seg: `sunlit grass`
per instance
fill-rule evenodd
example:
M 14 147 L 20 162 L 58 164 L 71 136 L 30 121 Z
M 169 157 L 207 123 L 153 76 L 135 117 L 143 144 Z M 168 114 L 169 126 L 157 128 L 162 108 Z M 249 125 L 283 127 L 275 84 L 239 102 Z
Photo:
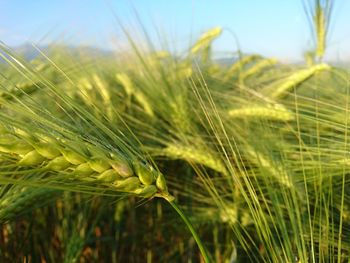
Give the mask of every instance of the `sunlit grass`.
M 88 262 L 101 260 L 115 262 L 183 262 L 204 260 L 210 262 L 345 262 L 350 256 L 349 236 L 350 231 L 349 152 L 349 73 L 344 69 L 325 64 L 285 65 L 272 58 L 250 55 L 243 56 L 231 65 L 223 65 L 212 59 L 211 43 L 223 32 L 220 27 L 206 32 L 182 57 L 176 56 L 166 50 L 140 49 L 129 34 L 131 52 L 122 57 L 98 58 L 85 54 L 70 54 L 63 48 L 46 51 L 37 50 L 40 55 L 33 61 L 25 61 L 5 45 L 1 45 L 1 56 L 6 64 L 0 80 L 0 121 L 1 125 L 0 150 L 0 216 L 2 236 L 0 259 L 5 261 L 14 256 L 19 248 L 25 247 L 18 257 L 35 261 Z M 91 148 L 111 159 L 125 160 L 134 172 L 142 168 L 155 174 L 155 178 L 141 178 L 143 188 L 153 190 L 143 194 L 130 183 L 119 188 L 114 177 L 102 181 L 100 167 L 93 174 L 83 175 L 77 172 L 78 158 L 59 169 L 51 169 L 40 151 L 28 162 L 26 144 L 32 152 L 38 142 L 50 145 L 50 154 L 55 155 L 55 150 L 74 152 L 90 161 L 95 160 Z M 316 55 L 321 62 L 326 46 L 326 34 L 321 16 L 330 15 L 331 3 L 325 6 L 319 1 L 315 1 L 317 38 Z M 14 229 L 22 223 L 26 232 L 16 235 Z M 29 234 L 34 245 L 30 247 L 22 239 Z M 171 203 L 180 216 L 175 214 L 166 201 Z M 182 216 L 194 239 L 180 220 Z M 22 141 L 14 149 L 12 142 Z

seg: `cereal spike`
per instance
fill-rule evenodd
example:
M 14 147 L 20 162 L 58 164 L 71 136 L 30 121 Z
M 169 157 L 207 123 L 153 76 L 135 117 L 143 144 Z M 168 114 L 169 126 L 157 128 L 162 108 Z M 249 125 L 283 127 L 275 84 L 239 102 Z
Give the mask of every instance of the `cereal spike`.
M 287 92 L 295 87 L 299 86 L 301 84 L 305 81 L 310 78 L 317 73 L 324 70 L 329 70 L 330 66 L 324 63 L 320 64 L 318 64 L 310 67 L 310 68 L 300 70 L 294 73 L 287 78 L 283 84 L 282 84 L 278 87 L 272 92 L 271 97 L 275 99 L 281 97 Z
M 191 53 L 194 54 L 198 52 L 200 50 L 202 50 L 208 47 L 212 41 L 222 33 L 222 28 L 220 27 L 216 27 L 214 28 L 213 28 L 201 35 L 201 36 L 191 49 Z
M 228 115 L 233 118 L 248 118 L 246 117 L 255 118 L 262 118 L 267 119 L 284 121 L 288 121 L 293 119 L 293 115 L 292 112 L 288 111 L 283 105 L 279 105 L 278 104 L 274 105 L 266 105 L 268 106 L 253 105 L 236 109 L 233 109 L 228 112 Z

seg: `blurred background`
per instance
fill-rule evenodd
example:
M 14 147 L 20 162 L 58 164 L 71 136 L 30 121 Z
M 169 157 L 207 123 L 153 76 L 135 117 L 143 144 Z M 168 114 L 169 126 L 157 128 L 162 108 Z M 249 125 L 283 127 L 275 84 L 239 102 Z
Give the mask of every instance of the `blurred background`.
M 283 1 L 274 0 L 264 1 L 255 0 L 237 1 L 206 1 L 192 0 L 166 1 L 156 0 L 150 1 L 142 0 L 138 1 L 124 0 L 87 1 L 79 0 L 46 1 L 42 0 L 35 1 L 1 0 L 1 6 L 2 14 L 0 20 L 0 39 L 9 46 L 18 47 L 32 43 L 40 46 L 44 46 L 52 42 L 63 42 L 70 45 L 86 45 L 105 50 L 117 49 L 128 44 L 120 29 L 120 23 L 133 33 L 134 39 L 143 28 L 155 45 L 166 45 L 174 52 L 180 52 L 187 48 L 198 38 L 201 33 L 214 26 L 221 26 L 225 29 L 220 39 L 214 42 L 214 48 L 216 56 L 226 56 L 240 47 L 244 53 L 257 53 L 270 57 L 276 57 L 287 62 L 298 62 L 302 60 L 303 53 L 312 47 L 312 41 L 309 22 L 306 17 L 302 1 L 289 0 Z M 346 62 L 350 60 L 350 32 L 348 26 L 350 22 L 350 1 L 340 0 L 334 7 L 332 22 L 330 26 L 328 49 L 325 59 L 334 62 Z

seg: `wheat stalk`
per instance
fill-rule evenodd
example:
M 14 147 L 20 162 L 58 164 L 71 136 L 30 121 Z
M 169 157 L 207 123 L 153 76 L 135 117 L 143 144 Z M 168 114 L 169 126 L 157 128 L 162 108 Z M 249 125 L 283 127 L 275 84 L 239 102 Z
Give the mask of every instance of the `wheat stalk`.
M 74 233 L 68 240 L 68 242 L 66 248 L 64 260 L 64 263 L 72 263 L 79 262 L 79 258 L 86 241 L 85 239 L 86 238 L 79 235 L 81 234 L 78 233 Z

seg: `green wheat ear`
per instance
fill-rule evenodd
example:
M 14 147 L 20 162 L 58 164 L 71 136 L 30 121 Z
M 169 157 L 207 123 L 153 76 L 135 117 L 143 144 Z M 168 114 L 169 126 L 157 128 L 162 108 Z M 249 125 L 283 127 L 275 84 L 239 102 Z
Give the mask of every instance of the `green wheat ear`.
M 280 98 L 284 96 L 291 90 L 295 87 L 297 87 L 301 85 L 301 84 L 320 72 L 329 70 L 332 68 L 327 64 L 323 63 L 321 64 L 316 64 L 308 68 L 297 71 L 292 74 L 281 84 L 274 89 L 270 95 L 271 98 L 275 99 Z
M 286 109 L 283 105 L 277 104 L 269 104 L 267 105 L 251 105 L 235 109 L 230 110 L 229 109 L 228 114 L 231 118 L 246 119 L 252 119 L 256 118 L 261 119 L 266 119 L 284 121 L 289 121 L 294 119 L 293 113 Z
M 190 54 L 195 55 L 199 54 L 204 64 L 210 60 L 211 50 L 211 45 L 214 40 L 221 35 L 222 31 L 222 27 L 216 27 L 202 34 L 198 41 L 194 44 L 190 50 Z
M 333 10 L 333 6 L 334 2 L 333 0 L 315 0 L 311 1 L 305 1 L 304 8 L 308 19 L 311 26 L 315 42 L 315 54 L 319 61 L 322 61 L 323 57 L 324 57 L 327 46 L 327 39 L 330 22 Z
M 161 150 L 160 154 L 165 156 L 171 159 L 181 159 L 186 161 L 195 163 L 203 165 L 216 171 L 226 175 L 227 174 L 227 170 L 224 164 L 217 156 L 207 149 L 203 150 L 202 148 L 198 149 L 200 147 L 195 147 L 191 145 L 187 145 L 179 143 L 167 143 L 167 146 Z
M 219 36 L 222 32 L 222 28 L 220 27 L 215 27 L 202 34 L 198 41 L 195 43 L 191 49 L 191 53 L 194 54 L 201 50 L 204 50 L 209 47 L 212 41 Z
M 2 133 L 0 139 L 1 142 L 0 153 L 11 155 L 16 158 L 18 167 L 38 169 L 47 172 L 62 172 L 73 175 L 76 180 L 100 183 L 108 186 L 116 191 L 127 193 L 141 197 L 145 197 L 149 198 L 154 196 L 163 197 L 170 200 L 172 198 L 168 192 L 164 175 L 154 168 L 149 164 L 136 160 L 131 161 L 127 156 L 119 152 L 109 152 L 100 147 L 84 142 L 71 141 L 67 139 L 63 140 L 44 140 L 45 136 L 39 136 L 35 137 L 35 132 L 29 140 L 21 134 L 13 132 L 17 129 L 7 127 L 3 125 L 1 128 Z M 68 148 L 73 146 L 74 144 L 75 148 Z
M 317 1 L 315 13 L 314 18 L 314 24 L 316 29 L 317 37 L 316 35 L 317 43 L 316 50 L 316 54 L 320 59 L 324 56 L 326 45 L 326 29 L 327 25 L 326 23 L 327 21 L 325 15 L 325 10 L 321 7 L 320 2 L 321 1 Z

